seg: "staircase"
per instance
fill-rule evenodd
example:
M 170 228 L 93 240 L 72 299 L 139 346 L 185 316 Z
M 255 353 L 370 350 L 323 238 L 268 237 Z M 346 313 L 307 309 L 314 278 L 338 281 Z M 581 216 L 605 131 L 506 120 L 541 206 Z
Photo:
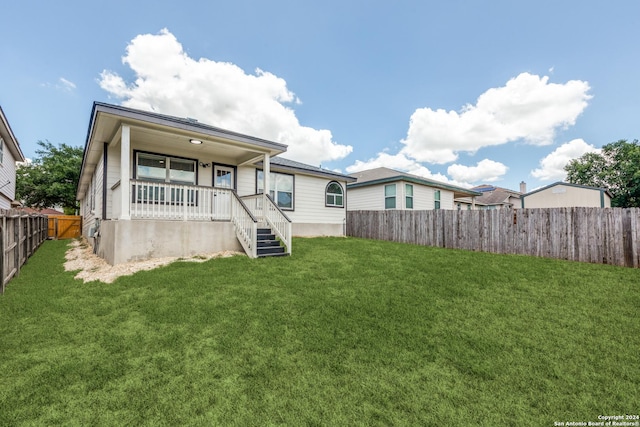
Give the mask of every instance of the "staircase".
M 281 246 L 280 242 L 270 228 L 257 228 L 257 257 L 278 256 L 285 256 L 289 255 L 285 250 L 285 246 Z

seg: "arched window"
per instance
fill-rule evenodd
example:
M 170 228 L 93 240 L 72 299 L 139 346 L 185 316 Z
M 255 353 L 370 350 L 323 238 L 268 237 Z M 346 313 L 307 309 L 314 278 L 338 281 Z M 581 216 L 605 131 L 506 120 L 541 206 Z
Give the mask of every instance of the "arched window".
M 344 194 L 342 186 L 336 181 L 332 181 L 327 185 L 326 190 L 326 195 L 325 199 L 326 201 L 326 206 L 337 207 L 344 207 Z

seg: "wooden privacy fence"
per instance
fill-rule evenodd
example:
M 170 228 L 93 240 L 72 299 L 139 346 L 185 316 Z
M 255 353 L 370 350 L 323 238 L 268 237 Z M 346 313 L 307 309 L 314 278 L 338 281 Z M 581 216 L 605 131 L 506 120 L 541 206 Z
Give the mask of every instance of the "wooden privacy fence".
M 1 223 L 0 238 L 0 246 L 2 249 L 2 262 L 0 265 L 0 293 L 4 293 L 4 290 L 8 282 L 20 272 L 20 268 L 35 251 L 47 237 L 47 217 L 39 214 L 28 214 L 19 210 L 0 210 Z
M 420 245 L 506 254 L 518 254 L 632 267 L 640 267 L 640 208 L 574 208 L 475 210 L 468 211 L 444 210 L 420 211 L 387 210 L 383 211 L 348 211 L 347 216 L 347 236 L 411 243 Z
M 81 236 L 82 216 L 66 215 L 48 215 L 48 237 L 54 239 L 64 239 L 77 238 Z

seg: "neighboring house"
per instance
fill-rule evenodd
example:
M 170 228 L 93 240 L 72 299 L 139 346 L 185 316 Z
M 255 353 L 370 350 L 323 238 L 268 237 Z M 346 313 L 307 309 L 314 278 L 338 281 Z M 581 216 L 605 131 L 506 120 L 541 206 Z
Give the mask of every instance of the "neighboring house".
M 9 209 L 13 206 L 18 206 L 19 202 L 15 201 L 16 175 L 16 162 L 23 162 L 26 160 L 21 150 L 18 142 L 1 107 L 0 108 L 0 209 Z
M 482 194 L 479 192 L 387 168 L 381 167 L 351 174 L 358 182 L 348 184 L 348 195 L 349 199 L 348 210 L 375 210 L 394 209 L 403 210 L 407 209 L 420 210 L 445 209 L 455 209 L 454 199 L 468 197 L 473 204 L 473 198 Z
M 471 188 L 471 190 L 481 193 L 481 196 L 475 197 L 475 208 L 488 210 L 508 208 L 521 208 L 520 196 L 527 190 L 524 182 L 520 184 L 521 191 L 519 192 L 512 190 L 491 185 L 485 184 Z M 472 201 L 469 197 L 455 199 L 455 203 L 458 209 L 471 209 Z
M 562 182 L 557 182 L 536 190 L 527 193 L 521 196 L 521 206 L 524 208 L 545 208 L 568 207 L 611 207 L 611 195 L 607 189 Z
M 77 193 L 83 222 L 83 235 L 87 236 L 97 254 L 112 264 L 168 256 L 186 256 L 230 250 L 243 250 L 252 257 L 277 253 L 291 253 L 291 236 L 344 235 L 346 215 L 346 185 L 355 180 L 346 175 L 278 157 L 286 151 L 286 145 L 233 132 L 200 123 L 195 120 L 164 115 L 96 102 L 92 110 Z M 269 188 L 269 197 L 263 194 L 263 188 Z
M 30 214 L 35 214 L 48 215 L 46 216 L 53 215 L 65 215 L 64 212 L 54 209 L 51 208 L 37 209 L 27 207 L 23 207 L 22 210 Z

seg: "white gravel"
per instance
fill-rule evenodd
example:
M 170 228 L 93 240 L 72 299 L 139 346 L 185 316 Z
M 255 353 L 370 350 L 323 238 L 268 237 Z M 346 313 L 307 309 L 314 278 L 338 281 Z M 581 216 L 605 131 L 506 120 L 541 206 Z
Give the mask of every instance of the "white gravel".
M 131 275 L 139 271 L 149 270 L 172 263 L 176 261 L 203 262 L 213 258 L 236 256 L 237 255 L 246 255 L 239 252 L 229 251 L 207 254 L 198 255 L 190 258 L 167 257 L 126 263 L 113 266 L 109 264 L 103 259 L 94 254 L 91 246 L 87 243 L 85 239 L 74 239 L 70 244 L 65 256 L 66 260 L 64 267 L 66 271 L 77 271 L 75 278 L 83 280 L 85 282 L 96 281 L 101 281 L 105 283 L 111 283 L 120 276 Z

